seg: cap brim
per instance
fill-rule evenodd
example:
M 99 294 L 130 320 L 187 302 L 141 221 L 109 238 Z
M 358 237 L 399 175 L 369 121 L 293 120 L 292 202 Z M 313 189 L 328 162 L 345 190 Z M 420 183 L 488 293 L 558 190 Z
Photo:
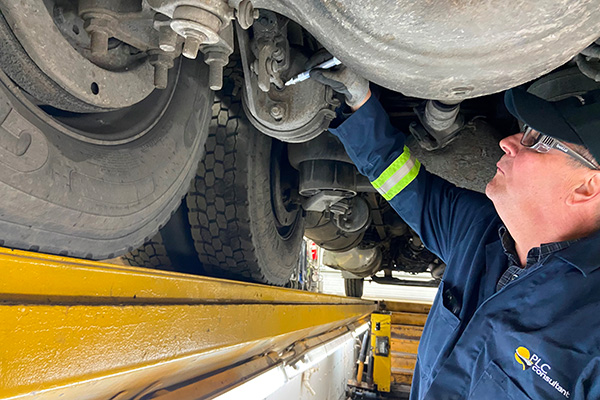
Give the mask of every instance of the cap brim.
M 546 135 L 551 136 L 557 139 L 577 144 L 583 144 L 578 135 L 564 119 L 553 103 L 542 99 L 519 88 L 515 88 L 505 92 L 505 104 L 509 112 L 516 118 L 522 121 L 534 129 Z

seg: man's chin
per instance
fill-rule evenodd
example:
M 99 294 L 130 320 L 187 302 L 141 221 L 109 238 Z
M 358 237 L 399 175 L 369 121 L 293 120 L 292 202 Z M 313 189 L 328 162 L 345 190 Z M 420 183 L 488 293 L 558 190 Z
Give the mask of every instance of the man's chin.
M 494 183 L 494 179 L 493 179 L 486 185 L 485 192 L 486 196 L 491 200 L 493 201 L 493 198 L 496 190 L 496 186 Z

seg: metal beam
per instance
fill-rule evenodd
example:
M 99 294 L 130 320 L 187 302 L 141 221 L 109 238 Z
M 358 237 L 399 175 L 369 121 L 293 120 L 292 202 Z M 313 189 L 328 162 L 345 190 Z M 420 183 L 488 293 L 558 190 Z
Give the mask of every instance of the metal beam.
M 341 297 L 252 284 L 44 255 L 0 248 L 0 268 L 3 277 L 0 284 L 0 398 L 34 398 L 121 399 L 137 397 L 267 353 L 281 353 L 294 342 L 342 327 L 358 320 L 376 309 L 375 303 Z

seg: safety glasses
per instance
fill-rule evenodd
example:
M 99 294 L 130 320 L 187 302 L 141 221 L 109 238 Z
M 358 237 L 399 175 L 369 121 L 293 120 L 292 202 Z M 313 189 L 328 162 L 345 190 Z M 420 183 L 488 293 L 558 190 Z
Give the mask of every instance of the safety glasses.
M 561 151 L 582 163 L 588 167 L 595 170 L 598 169 L 593 163 L 577 152 L 571 149 L 558 140 L 537 131 L 526 125 L 525 124 L 523 131 L 523 136 L 521 139 L 521 144 L 526 147 L 533 149 L 541 153 L 547 153 L 553 148 Z

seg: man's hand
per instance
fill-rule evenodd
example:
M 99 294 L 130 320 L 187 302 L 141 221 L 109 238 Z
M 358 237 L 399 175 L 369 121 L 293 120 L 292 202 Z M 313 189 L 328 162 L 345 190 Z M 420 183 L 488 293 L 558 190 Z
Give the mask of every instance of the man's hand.
M 335 91 L 344 95 L 347 104 L 355 111 L 367 101 L 370 96 L 369 82 L 343 65 L 332 69 L 313 69 L 310 73 L 310 77 L 323 84 L 329 86 Z M 316 65 L 325 60 L 322 54 L 318 54 L 318 56 L 310 59 L 309 63 Z M 324 57 L 331 57 L 329 54 Z

